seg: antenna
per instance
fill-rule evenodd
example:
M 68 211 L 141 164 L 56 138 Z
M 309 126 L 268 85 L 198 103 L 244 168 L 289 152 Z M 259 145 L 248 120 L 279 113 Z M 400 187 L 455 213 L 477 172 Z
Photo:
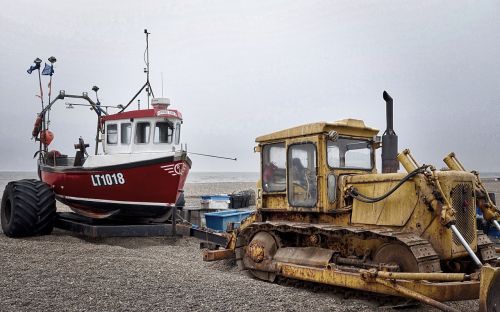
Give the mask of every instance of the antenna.
M 161 80 L 162 94 L 162 99 L 164 95 L 163 96 L 164 87 L 163 72 L 161 72 Z
M 149 35 L 150 33 L 146 30 L 148 29 L 144 29 L 144 33 L 146 34 L 146 51 L 145 49 L 146 58 L 145 63 L 146 61 L 146 66 L 147 82 L 149 86 L 149 75 L 150 71 L 149 66 L 149 40 L 148 42 Z M 150 87 L 146 87 L 147 96 L 148 100 L 147 101 L 147 106 L 149 110 L 150 98 Z
M 146 30 L 148 29 L 144 29 L 144 33 L 146 34 L 146 47 L 145 54 L 146 58 L 145 61 L 146 65 L 147 81 L 149 81 L 149 49 L 148 38 L 150 33 Z

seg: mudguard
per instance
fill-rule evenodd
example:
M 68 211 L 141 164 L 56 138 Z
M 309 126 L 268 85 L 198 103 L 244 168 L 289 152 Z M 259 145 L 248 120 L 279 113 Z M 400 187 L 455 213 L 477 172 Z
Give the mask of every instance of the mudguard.
M 479 312 L 487 312 L 500 311 L 500 267 L 483 266 L 481 270 L 480 290 L 479 307 Z

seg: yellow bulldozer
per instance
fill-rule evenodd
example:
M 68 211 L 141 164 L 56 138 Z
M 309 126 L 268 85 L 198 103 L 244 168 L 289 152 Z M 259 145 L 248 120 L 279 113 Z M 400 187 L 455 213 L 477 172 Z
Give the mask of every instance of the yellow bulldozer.
M 346 119 L 331 123 L 323 122 L 308 124 L 257 137 L 255 151 L 261 154 L 261 177 L 258 182 L 257 211 L 242 222 L 240 228 L 230 233 L 229 242 L 225 249 L 205 251 L 204 260 L 216 260 L 229 257 L 235 257 L 239 267 L 259 279 L 273 282 L 277 276 L 389 295 L 408 297 L 446 311 L 456 310 L 442 302 L 480 298 L 480 311 L 500 311 L 500 264 L 494 243 L 476 229 L 476 207 L 481 209 L 486 219 L 499 229 L 500 212 L 490 198 L 477 172 L 467 172 L 453 152 L 443 159 L 448 168 L 439 170 L 430 165 L 419 165 L 407 149 L 398 154 L 398 139 L 393 127 L 393 100 L 385 90 L 383 96 L 386 103 L 387 128 L 382 137 L 377 136 L 379 130 L 366 126 L 362 120 Z M 376 167 L 375 150 L 382 147 L 382 173 L 378 173 Z M 406 173 L 398 173 L 400 163 Z

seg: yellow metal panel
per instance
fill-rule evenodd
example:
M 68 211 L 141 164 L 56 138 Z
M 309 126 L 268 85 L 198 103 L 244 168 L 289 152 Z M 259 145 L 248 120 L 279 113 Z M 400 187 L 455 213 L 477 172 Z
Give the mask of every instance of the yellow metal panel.
M 385 199 L 375 203 L 366 203 L 356 200 L 353 201 L 352 223 L 371 224 L 390 226 L 402 226 L 406 224 L 410 218 L 418 203 L 418 198 L 415 194 L 415 184 L 410 181 L 405 183 L 392 194 Z M 399 181 L 390 181 L 386 182 L 359 184 L 352 184 L 360 193 L 372 197 L 380 196 L 386 193 L 396 185 Z
M 345 119 L 333 123 L 321 122 L 302 125 L 279 131 L 269 134 L 257 137 L 255 142 L 265 142 L 292 138 L 323 133 L 326 133 L 333 130 L 342 135 L 350 135 L 371 138 L 377 134 L 379 130 L 374 128 L 366 127 L 363 121 L 354 119 Z
M 401 294 L 393 289 L 378 283 L 363 279 L 359 273 L 351 273 L 333 269 L 325 269 L 309 267 L 291 264 L 285 264 L 279 263 L 280 275 L 291 278 L 332 285 L 391 295 L 401 296 Z M 477 299 L 479 296 L 479 290 L 480 284 L 478 281 L 458 282 L 450 282 L 436 283 L 421 281 L 411 281 L 397 280 L 395 283 L 423 295 L 439 301 L 448 301 Z

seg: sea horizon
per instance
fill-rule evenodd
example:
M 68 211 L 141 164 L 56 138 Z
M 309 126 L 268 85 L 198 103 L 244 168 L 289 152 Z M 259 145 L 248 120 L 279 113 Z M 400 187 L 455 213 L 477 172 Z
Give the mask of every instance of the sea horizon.
M 260 172 L 244 171 L 190 171 L 187 179 L 187 183 L 217 183 L 240 182 L 256 182 L 260 177 Z M 0 171 L 0 186 L 7 184 L 10 181 L 22 179 L 37 178 L 37 173 L 34 171 Z M 500 172 L 480 172 L 480 177 L 486 180 L 496 179 L 500 179 Z
M 259 172 L 235 171 L 229 171 L 225 172 L 219 171 L 190 171 L 187 179 L 187 183 L 213 183 L 236 182 L 256 182 L 260 176 Z M 0 171 L 0 186 L 14 180 L 36 178 L 38 177 L 36 171 Z

